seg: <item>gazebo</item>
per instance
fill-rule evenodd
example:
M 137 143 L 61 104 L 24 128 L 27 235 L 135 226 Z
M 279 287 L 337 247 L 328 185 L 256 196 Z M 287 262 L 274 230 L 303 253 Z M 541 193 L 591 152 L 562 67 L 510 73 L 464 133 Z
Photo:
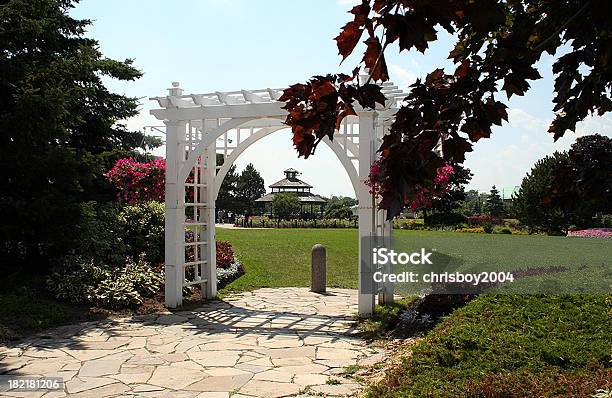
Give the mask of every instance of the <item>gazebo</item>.
M 322 197 L 311 192 L 313 186 L 297 178 L 299 172 L 292 168 L 284 170 L 285 178 L 270 185 L 271 192 L 264 195 L 255 201 L 264 205 L 265 210 L 269 210 L 269 214 L 272 215 L 272 204 L 274 197 L 277 193 L 288 192 L 296 194 L 300 202 L 301 209 L 300 212 L 314 214 L 314 206 L 317 206 L 319 214 L 323 214 L 324 206 L 327 201 Z
M 215 226 L 215 203 L 221 184 L 229 169 L 241 153 L 257 141 L 277 131 L 289 128 L 283 122 L 288 114 L 279 100 L 283 89 L 244 90 L 187 95 L 176 81 L 165 96 L 151 98 L 160 107 L 149 112 L 166 125 L 165 236 L 165 302 L 168 307 L 176 307 L 182 304 L 183 286 L 201 285 L 204 298 L 213 298 L 217 295 Z M 330 147 L 347 173 L 359 202 L 358 213 L 359 233 L 358 288 L 358 309 L 361 316 L 373 313 L 377 295 L 380 303 L 392 302 L 393 298 L 393 284 L 374 282 L 373 275 L 379 268 L 373 264 L 372 250 L 380 239 L 389 239 L 392 229 L 384 211 L 378 209 L 376 198 L 371 194 L 367 184 L 371 164 L 377 159 L 376 151 L 392 123 L 398 102 L 406 95 L 389 81 L 381 85 L 387 100 L 384 106 L 377 105 L 376 109 L 355 108 L 356 115 L 345 117 L 333 141 L 326 137 L 322 142 Z M 222 154 L 225 159 L 221 167 L 216 164 L 216 154 Z M 363 85 L 369 79 L 366 74 L 358 77 Z

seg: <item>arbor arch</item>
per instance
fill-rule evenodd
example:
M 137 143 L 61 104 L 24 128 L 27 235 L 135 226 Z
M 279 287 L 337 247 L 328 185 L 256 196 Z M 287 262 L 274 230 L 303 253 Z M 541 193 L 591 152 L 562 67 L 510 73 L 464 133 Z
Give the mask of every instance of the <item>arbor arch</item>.
M 217 198 L 221 186 L 224 179 L 232 166 L 243 152 L 258 141 L 272 134 L 289 127 L 285 126 L 276 126 L 274 127 L 262 128 L 239 144 L 236 149 L 233 150 L 231 154 L 226 157 L 222 166 L 218 169 L 215 186 L 215 199 Z M 334 153 L 344 168 L 350 180 L 356 197 L 357 197 L 359 180 L 357 171 L 349 156 L 345 153 L 340 145 L 336 142 L 330 140 L 326 137 L 323 141 Z
M 184 94 L 178 83 L 173 83 L 167 96 L 150 98 L 158 102 L 159 108 L 151 110 L 151 114 L 164 122 L 166 129 L 165 303 L 169 307 L 181 306 L 183 286 L 201 284 L 203 294 L 207 299 L 216 296 L 215 202 L 222 182 L 230 167 L 245 149 L 266 136 L 287 127 L 283 122 L 287 115 L 279 98 L 283 90 L 268 89 L 247 91 L 219 92 L 203 94 Z M 391 233 L 390 223 L 385 220 L 385 212 L 377 209 L 377 205 L 366 184 L 370 167 L 376 156 L 376 150 L 392 121 L 399 99 L 405 95 L 391 83 L 383 83 L 382 90 L 388 99 L 386 104 L 374 110 L 355 107 L 357 115 L 345 118 L 333 141 L 327 138 L 323 140 L 332 150 L 348 174 L 358 199 L 359 235 L 359 313 L 365 315 L 372 314 L 376 295 L 384 301 L 391 301 L 393 296 L 392 284 L 378 285 L 372 280 L 371 247 L 369 237 L 388 237 Z M 220 168 L 216 164 L 217 153 L 223 154 L 225 162 Z

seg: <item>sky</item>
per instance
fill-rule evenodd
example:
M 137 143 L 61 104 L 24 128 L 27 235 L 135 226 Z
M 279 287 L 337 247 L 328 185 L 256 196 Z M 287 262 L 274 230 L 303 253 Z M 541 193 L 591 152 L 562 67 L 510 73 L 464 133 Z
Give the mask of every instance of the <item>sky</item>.
M 361 46 L 341 66 L 334 38 L 350 17 L 347 12 L 355 0 L 187 0 L 175 1 L 143 0 L 83 0 L 69 13 L 76 18 L 93 20 L 87 35 L 98 40 L 103 56 L 120 60 L 132 58 L 136 67 L 144 73 L 143 77 L 134 82 L 105 81 L 109 90 L 141 99 L 140 114 L 124 122 L 132 129 L 162 125 L 148 113 L 156 104 L 149 97 L 165 95 L 172 82 L 179 82 L 185 93 L 202 93 L 245 89 L 282 88 L 317 74 L 349 72 L 360 62 Z M 555 151 L 568 149 L 578 136 L 597 132 L 612 137 L 612 114 L 590 117 L 578 124 L 576 134 L 569 132 L 555 143 L 546 129 L 554 116 L 552 110 L 553 84 L 551 68 L 553 57 L 540 59 L 539 69 L 543 78 L 532 83 L 532 88 L 525 97 L 513 97 L 508 104 L 509 122 L 502 127 L 494 126 L 492 138 L 479 141 L 468 155 L 465 164 L 475 174 L 467 188 L 488 191 L 493 184 L 499 188 L 518 185 L 537 160 Z M 337 195 L 355 196 L 347 174 L 335 156 L 325 145 L 321 145 L 314 156 L 306 160 L 298 157 L 291 144 L 291 132 L 287 129 L 270 135 L 249 147 L 235 162 L 238 172 L 251 162 L 261 174 L 267 186 L 282 178 L 284 169 L 292 167 L 302 172 L 301 178 L 314 186 L 313 192 L 326 196 Z M 453 37 L 441 31 L 439 39 L 424 55 L 415 51 L 398 54 L 397 48 L 389 47 L 386 54 L 391 80 L 404 90 L 418 78 L 439 67 L 455 69 L 446 57 L 453 44 Z M 164 156 L 164 148 L 159 148 L 155 153 Z

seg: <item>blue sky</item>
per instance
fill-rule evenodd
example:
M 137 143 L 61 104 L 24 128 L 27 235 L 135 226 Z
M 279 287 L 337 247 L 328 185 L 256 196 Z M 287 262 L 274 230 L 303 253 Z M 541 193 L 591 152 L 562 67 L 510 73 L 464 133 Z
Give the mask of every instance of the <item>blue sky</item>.
M 105 56 L 117 59 L 132 58 L 145 75 L 136 82 L 107 81 L 108 87 L 116 92 L 142 98 L 140 115 L 127 121 L 129 127 L 139 129 L 144 126 L 161 124 L 147 113 L 155 105 L 147 98 L 164 94 L 172 81 L 179 81 L 187 94 L 244 89 L 279 88 L 302 81 L 315 74 L 352 70 L 359 60 L 359 49 L 341 65 L 333 39 L 350 16 L 345 13 L 351 6 L 352 0 L 193 0 L 169 1 L 147 0 L 83 0 L 71 13 L 74 17 L 92 19 L 88 34 L 98 40 Z M 518 185 L 536 160 L 554 151 L 567 149 L 577 136 L 598 132 L 612 137 L 612 115 L 589 118 L 577 126 L 577 134 L 569 133 L 555 144 L 545 129 L 552 118 L 552 76 L 549 68 L 553 61 L 550 56 L 540 61 L 542 79 L 532 84 L 532 89 L 526 97 L 514 97 L 509 103 L 509 123 L 495 129 L 491 139 L 479 141 L 465 163 L 475 174 L 469 187 L 487 192 L 494 183 L 499 187 Z M 325 195 L 337 194 L 354 196 L 349 180 L 339 162 L 327 147 L 321 146 L 314 157 L 307 160 L 299 159 L 292 147 L 290 131 L 283 130 L 259 141 L 244 152 L 236 163 L 239 171 L 250 162 L 260 171 L 267 185 L 281 178 L 283 169 L 293 167 L 303 172 L 302 178 L 316 187 L 313 191 Z M 453 68 L 445 58 L 452 45 L 452 37 L 442 33 L 439 40 L 425 55 L 415 52 L 397 54 L 396 48 L 388 48 L 388 62 L 391 78 L 402 89 L 438 66 Z

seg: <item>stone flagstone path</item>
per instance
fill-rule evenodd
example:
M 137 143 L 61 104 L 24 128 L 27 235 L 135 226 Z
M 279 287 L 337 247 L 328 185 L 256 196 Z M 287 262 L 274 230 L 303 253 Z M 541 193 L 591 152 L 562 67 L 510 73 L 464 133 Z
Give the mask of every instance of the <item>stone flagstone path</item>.
M 347 365 L 371 365 L 382 360 L 385 354 L 382 350 L 369 347 L 356 337 L 352 317 L 356 311 L 356 290 L 332 289 L 325 295 L 315 294 L 303 288 L 258 289 L 260 290 L 230 296 L 223 301 L 213 301 L 196 310 L 87 323 L 58 328 L 44 335 L 35 336 L 9 346 L 0 346 L 0 374 L 62 376 L 66 382 L 64 391 L 18 393 L 0 390 L 1 397 L 169 397 L 227 398 L 306 396 L 344 396 L 354 394 L 360 387 L 354 380 L 341 376 Z

